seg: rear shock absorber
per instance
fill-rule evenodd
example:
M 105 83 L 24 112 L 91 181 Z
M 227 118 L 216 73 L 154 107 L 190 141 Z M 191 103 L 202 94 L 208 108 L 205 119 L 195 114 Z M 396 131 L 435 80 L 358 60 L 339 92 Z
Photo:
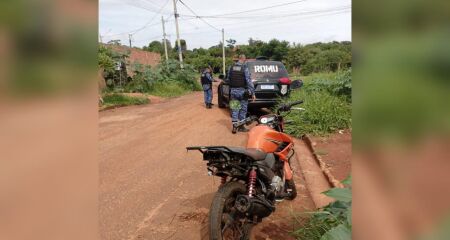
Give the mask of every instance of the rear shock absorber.
M 253 197 L 253 196 L 256 192 L 255 186 L 256 184 L 256 176 L 257 174 L 255 168 L 252 168 L 249 173 L 248 186 L 248 191 L 247 193 L 249 197 Z
M 221 185 L 225 184 L 227 180 L 227 176 L 222 176 L 221 179 Z

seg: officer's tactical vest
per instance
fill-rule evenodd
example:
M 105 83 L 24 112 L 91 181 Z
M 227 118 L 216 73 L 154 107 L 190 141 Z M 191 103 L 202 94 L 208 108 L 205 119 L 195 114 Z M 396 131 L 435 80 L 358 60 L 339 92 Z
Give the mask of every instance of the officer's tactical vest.
M 203 72 L 201 76 L 201 84 L 203 85 L 207 84 L 211 84 L 211 83 L 207 77 L 206 74 L 206 72 Z
M 244 69 L 245 69 L 244 65 L 236 65 L 232 66 L 229 78 L 230 80 L 230 87 L 233 88 L 243 88 L 247 87 L 247 81 L 246 83 L 245 73 Z

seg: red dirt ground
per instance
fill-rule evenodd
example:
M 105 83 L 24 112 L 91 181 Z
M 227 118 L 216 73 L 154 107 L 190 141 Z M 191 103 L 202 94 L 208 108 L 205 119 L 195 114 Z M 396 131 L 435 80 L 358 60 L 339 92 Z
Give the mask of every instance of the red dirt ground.
M 332 174 L 337 180 L 341 181 L 345 179 L 351 172 L 352 145 L 352 136 L 350 130 L 345 130 L 340 133 L 336 133 L 326 137 L 310 137 L 312 141 L 312 144 L 316 154 L 319 155 L 326 164 Z
M 100 231 L 101 239 L 115 240 L 168 239 L 176 240 L 180 239 L 206 239 L 207 221 L 208 210 L 220 179 L 207 176 L 206 167 L 199 153 L 186 153 L 185 146 L 202 145 L 215 145 L 246 146 L 247 133 L 231 134 L 231 123 L 228 110 L 216 108 L 206 110 L 202 102 L 202 92 L 196 92 L 178 98 L 168 99 L 159 103 L 137 106 L 131 106 L 99 112 L 99 142 L 100 174 L 99 197 Z M 278 204 L 276 212 L 255 227 L 253 240 L 286 240 L 293 239 L 288 233 L 294 229 L 292 213 L 296 213 L 313 210 L 314 206 L 297 162 L 293 164 L 298 196 L 294 201 L 285 201 Z M 298 156 L 304 155 L 299 151 Z

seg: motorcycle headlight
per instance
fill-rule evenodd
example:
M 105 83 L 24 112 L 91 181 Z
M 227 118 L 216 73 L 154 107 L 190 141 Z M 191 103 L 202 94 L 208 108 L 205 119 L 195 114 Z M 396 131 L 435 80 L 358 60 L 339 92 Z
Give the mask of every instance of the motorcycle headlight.
M 264 117 L 260 119 L 260 121 L 262 124 L 266 124 L 268 122 L 268 118 Z
M 281 91 L 280 91 L 282 95 L 286 95 L 288 91 L 288 85 L 281 85 Z

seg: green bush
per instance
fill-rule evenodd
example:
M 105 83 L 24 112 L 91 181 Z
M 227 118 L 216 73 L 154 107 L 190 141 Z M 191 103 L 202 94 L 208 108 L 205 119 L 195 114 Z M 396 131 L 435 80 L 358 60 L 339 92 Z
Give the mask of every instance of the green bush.
M 106 74 L 113 74 L 115 65 L 114 55 L 111 49 L 103 45 L 99 45 L 98 52 L 98 66 L 104 70 Z
M 346 70 L 338 72 L 338 73 L 330 75 L 319 74 L 312 76 L 311 80 L 306 83 L 304 89 L 308 92 L 325 90 L 332 95 L 339 96 L 344 96 L 348 102 L 351 102 L 352 87 L 351 76 L 351 69 Z
M 116 93 L 112 93 L 114 94 L 107 94 L 103 95 L 103 105 L 107 107 L 110 106 L 119 106 L 136 105 L 140 105 L 149 103 L 149 99 L 145 97 L 140 97 L 128 96 Z
M 322 193 L 335 199 L 336 201 L 315 212 L 309 213 L 309 217 L 304 215 L 294 216 L 297 222 L 303 226 L 292 233 L 297 239 L 320 240 L 351 240 L 352 224 L 352 203 L 351 180 L 351 176 L 342 182 L 348 187 L 344 188 L 334 188 Z
M 298 111 L 294 110 L 290 113 L 286 115 L 286 119 L 293 122 L 287 125 L 285 131 L 295 136 L 299 137 L 305 134 L 320 135 L 325 135 L 341 129 L 351 128 L 351 69 L 349 70 L 332 74 L 313 74 L 310 79 L 304 80 L 304 85 L 301 89 L 292 91 L 290 97 L 285 101 L 290 102 L 300 100 L 305 101 L 300 107 L 304 108 L 304 111 Z
M 172 60 L 167 61 L 169 62 L 163 61 L 158 65 L 156 67 L 152 68 L 138 64 L 135 64 L 133 68 L 135 73 L 133 80 L 128 83 L 125 87 L 125 91 L 130 92 L 148 93 L 160 96 L 178 96 L 191 91 L 197 91 L 201 90 L 201 87 L 197 80 L 198 75 L 191 65 L 185 64 L 183 69 L 179 68 L 179 62 Z
M 290 134 L 299 137 L 305 134 L 322 135 L 334 132 L 340 129 L 345 129 L 351 127 L 351 107 L 344 97 L 336 96 L 330 94 L 326 91 L 310 91 L 301 90 L 292 92 L 288 101 L 304 100 L 304 103 L 300 106 L 306 110 L 300 111 L 293 110 L 286 117 L 287 120 L 292 120 L 293 122 L 287 125 L 285 131 Z

